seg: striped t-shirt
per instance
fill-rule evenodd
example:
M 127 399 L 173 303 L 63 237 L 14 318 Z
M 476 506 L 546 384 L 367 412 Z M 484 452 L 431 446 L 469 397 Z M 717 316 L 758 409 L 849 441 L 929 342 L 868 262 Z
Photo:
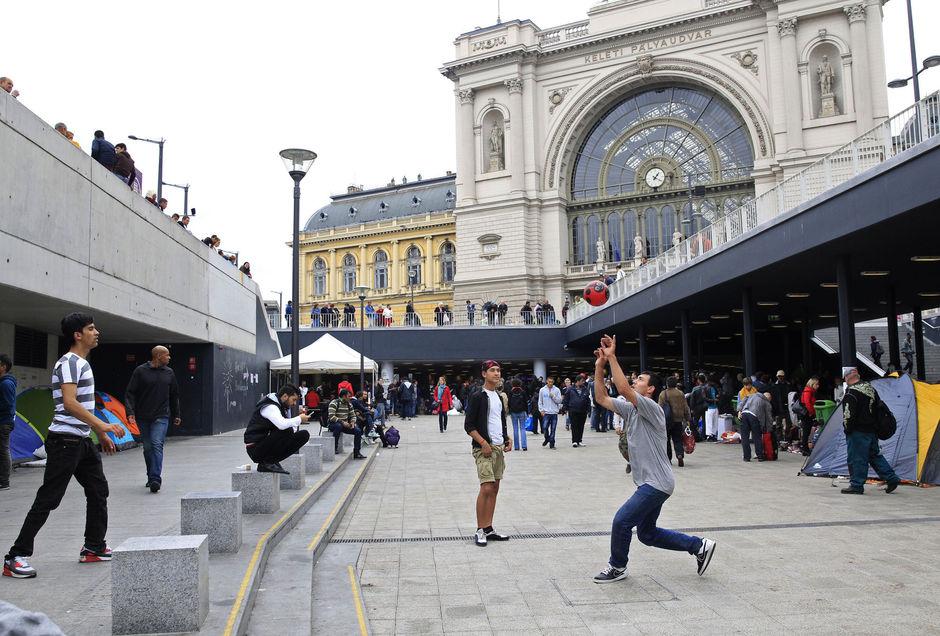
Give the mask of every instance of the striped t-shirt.
M 86 437 L 90 435 L 90 427 L 68 413 L 64 406 L 62 388 L 63 384 L 77 384 L 76 398 L 83 408 L 93 412 L 95 406 L 94 399 L 95 390 L 93 372 L 88 361 L 74 353 L 68 352 L 58 360 L 53 370 L 52 379 L 53 398 L 55 410 L 53 421 L 49 427 L 50 432 Z

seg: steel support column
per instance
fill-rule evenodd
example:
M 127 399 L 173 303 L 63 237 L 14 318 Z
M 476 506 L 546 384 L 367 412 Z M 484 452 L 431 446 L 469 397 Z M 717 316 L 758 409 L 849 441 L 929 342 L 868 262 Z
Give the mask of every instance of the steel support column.
M 639 372 L 649 371 L 649 364 L 647 347 L 646 330 L 644 325 L 640 324 L 638 331 L 639 359 Z
M 897 371 L 901 369 L 900 354 L 900 348 L 898 330 L 897 311 L 896 294 L 894 285 L 889 285 L 887 291 L 887 315 L 888 345 L 889 363 L 893 366 L 893 370 Z
M 856 366 L 856 349 L 855 331 L 850 283 L 851 272 L 850 265 L 850 260 L 848 256 L 841 256 L 837 262 L 837 285 L 839 342 L 841 363 L 842 367 Z
M 743 289 L 742 296 L 743 322 L 743 330 L 744 370 L 746 375 L 751 376 L 756 370 L 756 358 L 754 326 L 752 313 L 753 309 L 752 291 L 749 287 Z
M 681 315 L 681 339 L 683 366 L 683 381 L 686 391 L 691 390 L 692 384 L 691 339 L 690 317 L 689 310 L 682 310 Z
M 913 314 L 914 341 L 915 357 L 915 367 L 917 379 L 921 381 L 925 381 L 925 368 L 923 322 L 921 307 L 913 307 Z

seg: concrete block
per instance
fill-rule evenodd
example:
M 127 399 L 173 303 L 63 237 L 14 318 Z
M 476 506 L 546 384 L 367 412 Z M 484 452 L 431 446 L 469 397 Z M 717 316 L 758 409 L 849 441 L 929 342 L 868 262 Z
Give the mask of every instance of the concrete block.
M 294 454 L 280 462 L 281 466 L 291 473 L 287 475 L 280 475 L 280 490 L 297 490 L 302 489 L 305 485 L 305 465 L 304 456 L 300 454 Z
M 301 453 L 304 457 L 305 470 L 306 474 L 317 474 L 322 470 L 323 452 L 323 448 L 321 444 L 309 442 L 301 448 Z
M 330 462 L 334 461 L 335 455 L 335 443 L 332 434 L 328 434 L 327 436 L 312 437 L 309 443 L 318 444 L 322 446 L 322 462 Z
M 180 526 L 182 535 L 206 534 L 208 538 L 208 553 L 237 553 L 242 543 L 242 492 L 191 492 L 181 497 L 181 521 Z
M 242 511 L 246 514 L 268 514 L 276 512 L 280 509 L 280 475 L 276 473 L 260 473 L 254 470 L 240 469 L 232 473 L 232 490 L 242 492 Z
M 126 634 L 180 632 L 198 632 L 207 617 L 209 606 L 208 578 L 209 566 L 208 536 L 198 535 L 143 537 L 130 538 L 114 550 L 111 568 L 111 600 L 112 634 Z

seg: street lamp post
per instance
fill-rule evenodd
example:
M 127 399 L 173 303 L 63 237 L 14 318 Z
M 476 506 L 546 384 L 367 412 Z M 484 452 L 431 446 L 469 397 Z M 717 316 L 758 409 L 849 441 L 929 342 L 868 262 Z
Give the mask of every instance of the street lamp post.
M 913 81 L 914 101 L 919 102 L 921 98 L 920 93 L 919 76 L 923 71 L 936 66 L 940 66 L 940 56 L 931 56 L 925 59 L 921 68 L 917 69 L 917 58 L 913 22 L 912 5 L 911 0 L 907 0 L 906 4 L 908 21 L 909 40 L 909 44 L 911 59 L 911 67 L 912 75 L 904 79 L 896 79 L 887 83 L 888 88 L 899 88 L 907 86 L 908 82 Z
M 163 185 L 174 187 L 184 190 L 183 216 L 189 216 L 188 199 L 188 191 L 190 187 L 190 184 L 180 185 L 169 183 L 163 183 Z M 158 193 L 158 203 L 160 198 Z
M 364 323 L 364 302 L 366 295 L 370 288 L 366 286 L 356 286 L 355 290 L 360 301 L 360 375 L 359 390 L 364 391 Z
M 279 153 L 294 183 L 293 231 L 292 238 L 292 298 L 293 312 L 291 316 L 291 378 L 293 386 L 299 386 L 299 247 L 300 182 L 304 177 L 317 157 L 315 152 L 303 149 L 284 149 Z
M 411 325 L 414 325 L 415 321 L 414 292 L 414 286 L 416 281 L 417 271 L 415 268 L 411 268 L 408 270 L 409 276 L 409 283 L 411 295 L 411 302 L 412 314 L 409 318 Z
M 128 135 L 128 139 L 156 144 L 159 146 L 158 168 L 157 185 L 157 202 L 162 198 L 163 172 L 163 167 L 164 147 L 165 139 L 156 140 L 138 137 L 134 135 Z

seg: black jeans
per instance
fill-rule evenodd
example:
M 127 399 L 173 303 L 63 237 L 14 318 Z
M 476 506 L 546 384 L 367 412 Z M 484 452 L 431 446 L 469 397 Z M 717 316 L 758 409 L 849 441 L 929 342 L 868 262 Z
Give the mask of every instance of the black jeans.
M 12 467 L 12 463 L 10 451 L 10 438 L 13 428 L 13 424 L 0 424 L 0 486 L 8 486 L 10 481 L 10 476 Z
M 296 431 L 292 428 L 284 429 L 277 429 L 260 441 L 251 446 L 246 448 L 247 453 L 254 463 L 265 464 L 277 463 L 296 453 L 309 441 L 310 435 L 308 431 L 304 430 Z
M 685 422 L 673 422 L 667 425 L 667 442 L 666 446 L 668 459 L 671 461 L 673 454 L 672 450 L 675 449 L 675 454 L 676 458 L 684 458 L 683 434 L 685 429 Z
M 803 456 L 808 456 L 812 453 L 809 445 L 811 437 L 812 428 L 816 425 L 816 419 L 812 416 L 808 415 L 800 418 L 801 432 L 801 452 Z
M 334 451 L 339 452 L 339 445 L 340 435 L 344 434 L 354 435 L 354 454 L 359 455 L 360 453 L 362 433 L 362 429 L 357 426 L 351 428 L 347 428 L 338 423 L 333 425 L 332 431 L 335 439 L 336 450 Z
M 582 443 L 583 437 L 584 427 L 587 415 L 587 412 L 577 412 L 571 411 L 569 413 L 571 421 L 571 427 L 572 443 Z
M 764 459 L 763 436 L 762 427 L 757 417 L 749 413 L 743 413 L 740 425 L 740 431 L 743 454 L 743 459 L 750 462 L 751 456 L 751 443 L 753 443 L 755 448 L 755 453 L 758 459 Z
M 103 550 L 106 546 L 105 538 L 108 522 L 107 500 L 109 493 L 108 483 L 103 471 L 100 453 L 89 438 L 50 432 L 45 442 L 47 458 L 43 482 L 27 515 L 20 532 L 9 552 L 10 556 L 32 556 L 35 537 L 47 520 L 51 511 L 58 507 L 73 475 L 84 489 L 87 503 L 85 533 L 85 547 L 94 550 Z
M 447 425 L 447 411 L 444 410 L 442 406 L 439 409 L 439 427 L 441 432 L 446 431 Z

